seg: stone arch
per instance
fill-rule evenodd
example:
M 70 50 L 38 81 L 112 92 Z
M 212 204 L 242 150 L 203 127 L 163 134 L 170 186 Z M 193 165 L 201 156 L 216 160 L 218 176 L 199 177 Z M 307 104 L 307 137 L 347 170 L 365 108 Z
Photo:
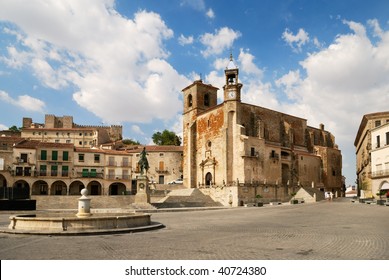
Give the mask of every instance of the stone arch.
M 109 195 L 121 195 L 126 192 L 126 187 L 123 183 L 117 182 L 113 183 L 109 186 Z
M 47 182 L 43 180 L 37 180 L 39 181 L 34 182 L 32 186 L 32 195 L 48 195 L 49 191 L 49 187 Z
M 73 181 L 69 186 L 69 195 L 80 195 L 81 190 L 86 187 L 85 186 L 84 183 L 78 180 L 77 181 Z
M 11 192 L 11 196 L 13 196 L 9 198 L 13 199 L 26 199 L 30 198 L 30 185 L 24 180 L 19 180 L 14 183 Z
M 0 187 L 6 187 L 7 185 L 7 181 L 5 177 L 5 175 L 4 177 L 1 173 L 0 176 Z
M 94 180 L 94 181 L 89 182 L 87 186 L 88 194 L 93 195 L 101 195 L 102 193 L 102 186 L 100 182 Z
M 60 180 L 53 182 L 50 188 L 50 194 L 53 195 L 67 195 L 67 184 Z
M 379 188 L 379 190 L 385 190 L 389 192 L 389 182 L 386 180 L 385 180 L 381 182 Z

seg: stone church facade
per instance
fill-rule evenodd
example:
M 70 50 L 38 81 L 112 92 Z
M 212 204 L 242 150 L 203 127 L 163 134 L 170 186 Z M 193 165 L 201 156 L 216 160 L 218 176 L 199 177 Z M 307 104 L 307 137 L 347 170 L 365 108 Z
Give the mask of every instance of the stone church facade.
M 245 196 L 247 201 L 258 194 L 271 200 L 289 200 L 290 194 L 297 191 L 300 186 L 317 188 L 323 191 L 331 191 L 340 197 L 342 190 L 342 155 L 335 142 L 334 136 L 324 129 L 324 124 L 318 128 L 314 128 L 307 125 L 307 120 L 258 106 L 241 102 L 241 90 L 243 86 L 239 81 L 239 70 L 235 65 L 231 55 L 230 61 L 225 71 L 225 83 L 223 87 L 224 97 L 223 103 L 217 105 L 217 94 L 218 88 L 198 80 L 183 89 L 184 100 L 183 117 L 183 141 L 184 145 L 183 160 L 183 168 L 184 186 L 192 188 L 211 188 L 238 187 L 234 192 L 239 196 Z

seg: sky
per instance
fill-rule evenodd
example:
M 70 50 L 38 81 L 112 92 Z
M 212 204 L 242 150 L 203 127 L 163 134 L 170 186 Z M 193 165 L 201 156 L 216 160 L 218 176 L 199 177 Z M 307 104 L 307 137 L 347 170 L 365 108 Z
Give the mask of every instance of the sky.
M 152 144 L 151 136 L 154 132 L 168 129 L 180 135 L 182 131 L 182 89 L 199 78 L 221 89 L 224 82 L 224 72 L 231 52 L 239 69 L 240 80 L 243 84 L 242 101 L 307 119 L 309 126 L 318 127 L 322 123 L 334 136 L 343 156 L 343 174 L 348 185 L 355 183 L 355 149 L 353 144 L 359 125 L 364 114 L 389 110 L 389 2 L 385 0 L 288 0 L 284 1 L 264 0 L 157 0 L 61 0 L 0 0 L 0 130 L 15 125 L 21 127 L 23 117 L 31 117 L 35 123 L 44 123 L 44 115 L 73 116 L 74 123 L 89 125 L 123 125 L 123 137 L 133 139 L 145 144 Z M 222 89 L 217 95 L 222 103 Z

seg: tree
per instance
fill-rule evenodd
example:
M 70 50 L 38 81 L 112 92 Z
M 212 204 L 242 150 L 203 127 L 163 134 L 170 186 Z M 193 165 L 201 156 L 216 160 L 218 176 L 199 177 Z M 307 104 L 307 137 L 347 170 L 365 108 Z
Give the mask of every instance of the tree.
M 123 144 L 128 145 L 140 145 L 140 142 L 136 140 L 130 139 L 123 139 L 122 142 Z
M 181 137 L 177 136 L 174 132 L 170 131 L 169 131 L 165 129 L 161 134 L 161 132 L 157 132 L 152 135 L 152 139 L 155 144 L 158 145 L 171 145 L 180 146 L 181 144 Z
M 21 130 L 21 128 L 19 128 L 15 125 L 14 125 L 10 127 L 9 126 L 9 131 L 18 132 L 22 131 Z

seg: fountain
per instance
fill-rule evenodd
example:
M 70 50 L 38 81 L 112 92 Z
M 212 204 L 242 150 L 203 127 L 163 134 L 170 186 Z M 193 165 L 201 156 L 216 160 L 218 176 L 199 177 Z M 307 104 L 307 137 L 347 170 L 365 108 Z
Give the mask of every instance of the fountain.
M 10 217 L 10 223 L 7 230 L 2 230 L 2 232 L 13 233 L 38 234 L 62 235 L 97 234 L 103 234 L 141 231 L 162 228 L 163 224 L 151 222 L 150 214 L 137 213 L 134 211 L 130 212 L 112 213 L 91 213 L 90 208 L 91 199 L 87 196 L 89 192 L 85 188 L 81 190 L 81 196 L 78 203 L 78 212 L 76 215 L 72 214 L 59 214 L 55 213 L 33 214 L 25 214 L 15 215 Z

